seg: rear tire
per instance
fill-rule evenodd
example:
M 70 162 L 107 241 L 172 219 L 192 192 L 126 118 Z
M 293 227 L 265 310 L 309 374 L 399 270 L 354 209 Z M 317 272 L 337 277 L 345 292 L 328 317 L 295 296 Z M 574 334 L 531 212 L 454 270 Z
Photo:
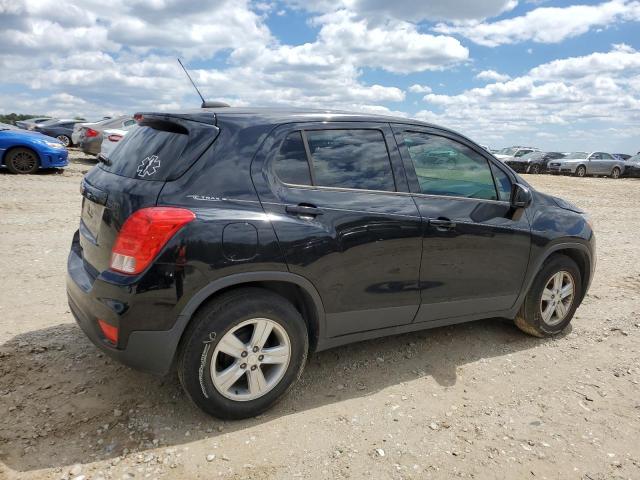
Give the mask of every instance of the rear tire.
M 223 294 L 199 310 L 183 337 L 178 355 L 178 375 L 183 388 L 194 403 L 206 413 L 222 419 L 241 419 L 259 415 L 274 405 L 300 377 L 305 365 L 309 349 L 308 334 L 304 319 L 292 304 L 282 297 L 265 289 L 255 288 L 244 288 Z M 267 332 L 265 336 L 258 335 L 262 329 Z
M 616 179 L 620 178 L 621 172 L 620 168 L 618 167 L 614 167 L 611 174 L 611 178 Z
M 36 172 L 39 167 L 39 159 L 37 154 L 32 150 L 25 148 L 15 148 L 6 153 L 4 162 L 9 171 L 15 174 L 31 174 Z
M 530 173 L 533 174 L 539 174 L 540 172 L 540 167 L 538 164 L 534 164 L 531 168 Z
M 56 138 L 61 142 L 62 142 L 65 147 L 68 147 L 72 145 L 72 142 L 70 137 L 66 135 L 58 135 Z
M 586 167 L 582 165 L 580 165 L 576 170 L 576 176 L 582 178 L 586 176 Z
M 556 335 L 564 330 L 571 321 L 582 297 L 582 281 L 580 272 L 575 262 L 567 256 L 558 254 L 548 258 L 535 278 L 527 295 L 524 302 L 515 318 L 515 323 L 521 330 L 530 335 L 538 337 L 544 337 Z

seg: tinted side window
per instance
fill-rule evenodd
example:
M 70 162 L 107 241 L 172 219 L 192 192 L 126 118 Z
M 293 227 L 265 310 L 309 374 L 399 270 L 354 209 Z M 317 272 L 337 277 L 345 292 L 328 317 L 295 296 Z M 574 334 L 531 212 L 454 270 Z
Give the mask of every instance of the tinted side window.
M 276 174 L 283 182 L 292 184 L 303 185 L 311 185 L 311 180 L 308 162 L 301 133 L 297 131 L 289 134 L 283 142 L 274 164 L 274 169 Z
M 315 184 L 321 186 L 387 191 L 395 191 L 395 184 L 385 140 L 381 131 L 377 130 L 354 130 L 321 130 L 305 132 L 307 137 L 309 149 L 311 153 Z
M 613 159 L 613 157 L 607 153 L 600 153 L 601 159 L 609 160 Z
M 498 167 L 492 164 L 491 167 L 495 179 L 495 183 L 497 188 L 500 200 L 505 201 L 510 201 L 511 197 L 512 182 L 507 174 Z
M 483 157 L 461 143 L 439 136 L 415 132 L 404 132 L 404 141 L 416 171 L 422 193 L 428 194 L 454 196 L 497 200 L 497 195 L 491 171 L 487 160 Z

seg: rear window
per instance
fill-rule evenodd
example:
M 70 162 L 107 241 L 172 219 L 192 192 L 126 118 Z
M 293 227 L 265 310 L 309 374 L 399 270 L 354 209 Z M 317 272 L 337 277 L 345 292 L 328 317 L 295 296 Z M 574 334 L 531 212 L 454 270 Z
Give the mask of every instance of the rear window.
M 313 164 L 315 184 L 321 186 L 357 189 L 388 191 L 395 191 L 395 184 L 385 140 L 381 131 L 377 130 L 354 130 L 329 130 L 307 131 L 308 144 Z
M 214 126 L 192 122 L 181 121 L 177 122 L 159 121 L 143 122 L 140 126 L 132 128 L 108 156 L 109 164 L 100 163 L 100 168 L 111 173 L 125 177 L 156 181 L 163 181 L 174 180 L 184 173 L 202 154 L 215 139 L 219 130 Z

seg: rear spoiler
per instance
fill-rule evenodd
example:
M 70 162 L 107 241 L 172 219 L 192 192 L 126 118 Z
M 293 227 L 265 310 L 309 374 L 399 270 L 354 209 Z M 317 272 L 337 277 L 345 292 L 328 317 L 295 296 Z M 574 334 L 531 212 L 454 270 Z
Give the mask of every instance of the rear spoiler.
M 216 116 L 214 112 L 198 110 L 197 111 L 179 112 L 138 112 L 134 114 L 134 119 L 139 122 L 146 120 L 155 120 L 171 122 L 173 120 L 178 120 L 195 122 L 215 126 L 216 124 Z

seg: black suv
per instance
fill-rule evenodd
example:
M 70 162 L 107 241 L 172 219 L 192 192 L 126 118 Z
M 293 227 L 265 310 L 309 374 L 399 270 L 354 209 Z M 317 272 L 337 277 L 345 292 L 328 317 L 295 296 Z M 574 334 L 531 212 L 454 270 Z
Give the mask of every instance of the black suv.
M 455 132 L 429 124 L 401 118 L 339 112 L 266 109 L 206 108 L 193 111 L 136 114 L 138 124 L 112 152 L 87 174 L 82 183 L 83 204 L 79 230 L 75 233 L 68 261 L 68 294 L 71 310 L 89 339 L 111 356 L 135 368 L 166 375 L 175 366 L 186 392 L 201 409 L 221 418 L 251 417 L 269 408 L 300 376 L 309 353 L 357 341 L 490 317 L 507 317 L 527 333 L 540 337 L 559 333 L 566 327 L 585 294 L 593 275 L 595 239 L 588 216 L 562 199 L 539 193 L 480 146 Z

